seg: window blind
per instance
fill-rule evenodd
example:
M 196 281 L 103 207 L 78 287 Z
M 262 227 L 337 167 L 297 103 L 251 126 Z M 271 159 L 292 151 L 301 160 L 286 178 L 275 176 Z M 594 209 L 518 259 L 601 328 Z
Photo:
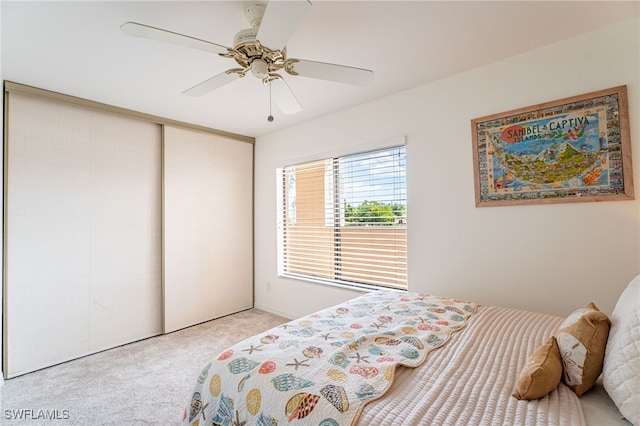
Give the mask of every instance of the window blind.
M 407 214 L 406 191 L 406 151 L 404 145 L 346 156 L 326 159 L 288 166 L 279 170 L 281 190 L 279 197 L 279 275 L 312 279 L 317 281 L 356 286 L 362 285 L 387 287 L 401 289 L 407 289 Z

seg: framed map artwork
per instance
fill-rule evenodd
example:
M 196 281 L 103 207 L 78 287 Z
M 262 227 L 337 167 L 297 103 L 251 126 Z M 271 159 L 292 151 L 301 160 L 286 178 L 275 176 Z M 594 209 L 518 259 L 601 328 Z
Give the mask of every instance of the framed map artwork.
M 492 206 L 545 203 L 626 200 L 634 198 L 626 85 L 613 88 L 479 118 L 471 120 L 473 148 L 476 206 Z

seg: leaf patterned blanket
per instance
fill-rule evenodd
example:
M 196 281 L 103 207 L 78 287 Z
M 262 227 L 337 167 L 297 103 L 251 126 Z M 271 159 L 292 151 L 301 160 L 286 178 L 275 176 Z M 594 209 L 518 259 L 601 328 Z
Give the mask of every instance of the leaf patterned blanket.
M 468 318 L 477 311 L 477 306 L 470 302 L 415 293 L 382 290 L 373 292 L 272 329 L 235 345 L 207 364 L 198 378 L 184 412 L 183 425 L 204 425 L 245 426 L 305 425 L 334 426 L 355 424 L 365 403 L 383 396 L 392 383 L 397 365 L 416 367 L 424 362 L 429 352 L 445 344 L 452 333 L 465 327 Z

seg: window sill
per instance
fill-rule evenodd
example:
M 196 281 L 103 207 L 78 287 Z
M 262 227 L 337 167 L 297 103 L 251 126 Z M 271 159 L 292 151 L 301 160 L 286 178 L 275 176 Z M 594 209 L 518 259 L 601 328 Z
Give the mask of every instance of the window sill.
M 381 290 L 388 290 L 406 293 L 409 290 L 389 287 L 358 283 L 348 282 L 339 282 L 318 278 L 314 278 L 306 276 L 293 274 L 278 274 L 279 279 L 280 278 L 302 281 L 314 284 L 338 288 L 340 289 L 356 291 L 364 293 Z

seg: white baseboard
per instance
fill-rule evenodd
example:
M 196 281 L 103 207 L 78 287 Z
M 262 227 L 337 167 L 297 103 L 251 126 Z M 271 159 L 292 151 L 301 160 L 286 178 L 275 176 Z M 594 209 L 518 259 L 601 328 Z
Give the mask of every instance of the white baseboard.
M 292 320 L 296 318 L 298 318 L 298 316 L 290 312 L 285 312 L 276 310 L 259 305 L 255 304 L 254 307 L 256 309 L 287 318 L 287 319 Z

